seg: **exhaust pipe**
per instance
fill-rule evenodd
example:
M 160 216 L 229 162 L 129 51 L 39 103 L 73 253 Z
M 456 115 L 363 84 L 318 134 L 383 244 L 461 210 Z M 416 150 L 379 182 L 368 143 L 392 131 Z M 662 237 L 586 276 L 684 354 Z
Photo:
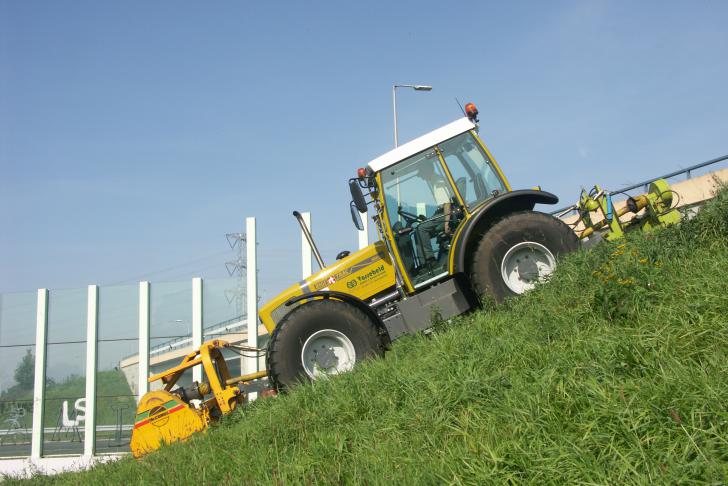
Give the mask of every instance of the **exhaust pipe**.
M 319 251 L 313 240 L 312 236 L 301 215 L 298 211 L 293 211 L 293 214 L 296 218 L 301 228 L 303 233 L 307 240 L 314 254 L 316 260 L 321 270 L 325 267 L 323 260 Z

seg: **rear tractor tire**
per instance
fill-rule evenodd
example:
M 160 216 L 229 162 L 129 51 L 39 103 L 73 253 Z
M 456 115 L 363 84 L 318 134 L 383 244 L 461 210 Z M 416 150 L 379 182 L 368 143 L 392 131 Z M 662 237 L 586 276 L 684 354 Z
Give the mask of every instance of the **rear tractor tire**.
M 340 301 L 325 299 L 311 301 L 301 305 L 292 311 L 279 322 L 270 339 L 267 356 L 267 364 L 271 381 L 278 390 L 285 391 L 302 382 L 315 380 L 349 371 L 358 363 L 370 357 L 383 356 L 384 346 L 376 326 L 363 311 L 350 304 Z
M 559 219 L 543 213 L 532 211 L 523 211 L 510 214 L 497 222 L 483 235 L 473 255 L 470 275 L 473 287 L 479 296 L 490 295 L 500 304 L 507 297 L 521 294 L 533 288 L 537 282 L 542 281 L 555 270 L 558 258 L 579 248 L 579 241 L 572 229 Z

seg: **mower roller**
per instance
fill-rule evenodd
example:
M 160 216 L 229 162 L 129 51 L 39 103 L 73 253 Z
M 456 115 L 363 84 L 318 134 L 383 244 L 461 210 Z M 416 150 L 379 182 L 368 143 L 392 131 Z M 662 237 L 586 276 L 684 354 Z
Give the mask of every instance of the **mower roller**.
M 241 352 L 258 353 L 262 350 L 244 346 L 234 345 L 223 340 L 211 340 L 206 342 L 198 349 L 185 356 L 180 364 L 161 373 L 152 376 L 147 380 L 150 384 L 159 381 L 163 384 L 163 389 L 148 392 L 140 400 L 137 408 L 130 446 L 133 456 L 138 458 L 157 449 L 163 444 L 184 440 L 195 433 L 205 430 L 209 425 L 235 410 L 237 406 L 246 402 L 251 382 L 267 376 L 267 371 L 263 371 L 231 377 L 222 352 L 226 348 Z M 196 365 L 201 365 L 207 381 L 193 382 L 191 386 L 174 388 L 182 375 Z

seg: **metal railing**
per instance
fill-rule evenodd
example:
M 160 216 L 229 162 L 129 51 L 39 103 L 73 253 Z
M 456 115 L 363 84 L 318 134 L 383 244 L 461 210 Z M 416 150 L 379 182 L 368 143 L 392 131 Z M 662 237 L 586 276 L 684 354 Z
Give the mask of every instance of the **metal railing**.
M 613 191 L 604 191 L 610 195 L 624 193 L 640 188 L 644 188 L 645 192 L 648 190 L 649 184 L 659 179 L 667 179 L 681 175 L 686 173 L 689 180 L 692 176 L 692 171 L 723 161 L 728 160 L 728 154 L 720 157 L 696 164 L 686 168 L 679 170 L 660 176 L 623 188 Z M 557 215 L 561 213 L 568 213 L 575 210 L 574 205 L 566 206 L 557 210 L 550 212 L 551 215 Z

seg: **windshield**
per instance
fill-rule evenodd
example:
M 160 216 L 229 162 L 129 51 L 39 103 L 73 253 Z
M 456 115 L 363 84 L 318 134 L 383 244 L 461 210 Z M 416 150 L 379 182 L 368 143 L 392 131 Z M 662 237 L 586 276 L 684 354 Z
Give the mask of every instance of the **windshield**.
M 489 198 L 494 196 L 494 192 L 501 193 L 507 191 L 504 184 L 486 153 L 471 132 L 467 132 L 438 145 L 446 162 L 458 190 L 467 206 L 471 207 Z

